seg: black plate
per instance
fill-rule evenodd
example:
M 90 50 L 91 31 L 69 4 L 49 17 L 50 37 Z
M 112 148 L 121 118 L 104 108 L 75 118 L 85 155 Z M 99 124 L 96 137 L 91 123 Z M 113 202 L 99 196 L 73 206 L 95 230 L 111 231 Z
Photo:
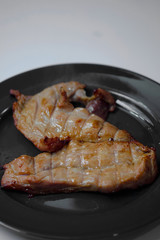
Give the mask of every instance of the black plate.
M 4 225 L 20 231 L 28 235 L 33 236 L 57 239 L 131 239 L 159 223 L 160 215 L 160 210 L 159 206 L 160 200 L 160 178 L 158 177 L 154 183 L 149 186 L 137 190 L 129 191 L 125 191 L 113 194 L 87 193 L 57 194 L 52 194 L 44 196 L 37 196 L 30 198 L 23 193 L 0 190 L 0 221 Z M 159 102 L 160 90 L 160 85 L 145 77 L 135 73 L 126 70 L 108 66 L 89 64 L 66 64 L 46 67 L 30 71 L 13 77 L 5 81 L 0 84 L 0 153 L 1 165 L 10 161 L 22 154 L 28 154 L 34 156 L 40 152 L 15 128 L 13 123 L 11 106 L 14 99 L 9 94 L 10 88 L 19 89 L 22 93 L 30 95 L 38 92 L 46 87 L 59 82 L 72 80 L 86 83 L 88 92 L 98 87 L 111 91 L 117 100 L 117 110 L 108 116 L 108 121 L 122 129 L 126 129 L 132 134 L 134 138 L 146 145 L 156 147 L 158 164 L 159 166 L 160 152 L 160 141 L 159 137 L 160 131 L 160 106 Z

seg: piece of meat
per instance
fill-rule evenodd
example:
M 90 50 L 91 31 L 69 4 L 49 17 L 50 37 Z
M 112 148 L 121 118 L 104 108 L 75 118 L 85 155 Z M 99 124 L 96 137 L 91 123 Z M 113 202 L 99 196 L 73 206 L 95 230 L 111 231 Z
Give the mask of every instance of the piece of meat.
M 90 112 L 85 108 L 80 107 L 74 108 L 70 101 L 74 99 L 74 101 L 79 98 L 75 97 L 77 91 L 83 90 L 85 85 L 75 82 L 67 82 L 54 85 L 31 97 L 25 96 L 16 90 L 11 90 L 11 93 L 17 97 L 17 102 L 14 102 L 13 107 L 13 116 L 15 125 L 19 131 L 35 145 L 41 151 L 53 152 L 58 150 L 64 146 L 68 142 L 73 139 L 74 140 L 94 142 L 104 141 L 111 138 L 117 140 L 127 141 L 131 139 L 131 136 L 126 131 L 120 130 L 116 127 L 105 121 L 100 117 Z M 110 100 L 110 94 L 106 95 L 104 90 L 97 90 L 93 97 L 85 97 L 85 100 L 88 105 L 91 100 L 96 100 L 96 97 L 102 101 L 110 101 L 111 105 L 114 99 Z M 84 95 L 80 97 L 84 102 Z M 100 112 L 99 107 L 96 112 Z
M 89 112 L 99 116 L 100 117 L 105 120 L 107 118 L 109 110 L 109 104 L 102 99 L 98 97 L 97 99 L 91 100 L 88 104 L 87 102 L 86 108 Z
M 155 149 L 144 146 L 138 142 L 131 140 L 130 142 L 108 141 L 98 143 L 94 143 L 71 141 L 59 151 L 55 153 L 42 153 L 34 157 L 23 155 L 9 163 L 4 165 L 5 171 L 1 181 L 2 188 L 7 189 L 13 189 L 27 192 L 33 194 L 42 194 L 63 192 L 86 191 L 97 191 L 106 193 L 115 192 L 124 189 L 133 189 L 151 183 L 155 178 L 157 174 L 157 167 L 155 153 Z
M 86 93 L 84 89 L 78 89 L 71 99 L 73 101 L 77 101 L 82 103 L 87 106 L 86 107 L 90 113 L 93 113 L 99 116 L 105 120 L 107 116 L 109 111 L 112 112 L 115 110 L 116 105 L 114 97 L 107 91 L 103 89 L 99 88 L 97 89 L 96 89 L 91 97 L 86 96 Z M 103 107 L 104 109 L 104 111 L 102 112 L 100 111 L 100 107 L 102 111 Z

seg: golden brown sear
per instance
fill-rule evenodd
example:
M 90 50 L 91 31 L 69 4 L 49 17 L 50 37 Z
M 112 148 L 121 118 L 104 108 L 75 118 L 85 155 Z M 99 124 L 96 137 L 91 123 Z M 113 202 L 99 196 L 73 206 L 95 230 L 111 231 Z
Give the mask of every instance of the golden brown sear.
M 157 167 L 154 149 L 144 146 L 138 142 L 131 140 L 130 142 L 114 141 L 107 141 L 94 143 L 88 142 L 81 142 L 73 140 L 56 153 L 42 153 L 34 157 L 32 157 L 25 155 L 19 157 L 9 163 L 4 165 L 5 172 L 2 178 L 1 185 L 4 189 L 14 189 L 33 194 L 41 194 L 63 192 L 86 191 L 97 191 L 107 193 L 118 191 L 124 189 L 132 189 L 151 183 L 155 178 L 157 174 Z
M 84 89 L 86 85 L 76 82 L 71 81 L 54 85 L 33 96 L 25 96 L 15 89 L 10 92 L 18 99 L 13 105 L 13 116 L 16 127 L 38 148 L 45 152 L 33 157 L 22 155 L 4 166 L 5 171 L 1 181 L 1 186 L 5 189 L 13 189 L 27 192 L 33 194 L 42 194 L 62 192 L 87 191 L 97 191 L 106 193 L 115 192 L 124 189 L 133 189 L 151 183 L 155 178 L 157 174 L 157 166 L 155 153 L 155 149 L 147 147 L 134 140 L 127 131 L 118 129 L 117 127 L 105 121 L 105 119 L 109 111 L 114 111 L 115 107 L 115 101 L 112 95 L 108 92 L 102 89 L 97 89 L 92 96 L 87 97 Z M 87 107 L 74 107 L 72 102 L 79 101 Z
M 122 141 L 130 140 L 131 136 L 125 131 L 119 130 L 118 128 L 107 122 L 102 118 L 91 112 L 97 113 L 101 112 L 97 104 L 109 104 L 108 111 L 113 111 L 115 107 L 114 100 L 110 93 L 106 92 L 105 90 L 99 89 L 90 97 L 85 96 L 84 91 L 85 85 L 77 82 L 67 82 L 54 85 L 31 97 L 25 96 L 16 90 L 11 90 L 11 94 L 16 95 L 17 101 L 13 105 L 13 116 L 15 125 L 20 132 L 33 143 L 36 147 L 42 151 L 53 152 L 57 151 L 62 148 L 65 144 L 71 140 L 76 140 L 90 142 L 96 142 L 105 141 L 111 138 L 115 140 L 121 138 Z M 70 101 L 77 99 L 84 102 L 88 105 L 88 109 L 81 107 L 74 108 Z M 96 104 L 93 102 L 96 98 Z

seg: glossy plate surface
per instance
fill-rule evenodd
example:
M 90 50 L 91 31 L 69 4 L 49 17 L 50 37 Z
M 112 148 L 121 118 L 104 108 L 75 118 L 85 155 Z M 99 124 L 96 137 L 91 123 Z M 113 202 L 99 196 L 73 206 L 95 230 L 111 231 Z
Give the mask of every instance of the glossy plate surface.
M 20 231 L 25 234 L 32 236 L 58 239 L 131 239 L 149 229 L 159 223 L 160 215 L 160 177 L 158 177 L 154 183 L 149 186 L 137 190 L 129 191 L 125 191 L 112 194 L 88 193 L 54 194 L 29 198 L 27 194 L 17 192 L 0 190 L 0 221 L 4 225 Z M 2 165 L 23 154 L 34 156 L 40 152 L 14 127 L 11 107 L 14 100 L 9 94 L 10 89 L 19 89 L 23 94 L 31 95 L 36 93 L 49 86 L 59 82 L 72 80 L 81 82 L 87 84 L 87 91 L 90 92 L 95 88 L 100 87 L 110 91 L 114 95 L 117 104 L 117 108 L 115 112 L 109 115 L 108 121 L 120 128 L 129 131 L 134 138 L 146 145 L 155 147 L 157 151 L 157 155 L 158 167 L 160 164 L 160 106 L 159 100 L 160 94 L 160 85 L 145 77 L 135 73 L 126 70 L 108 66 L 89 64 L 64 64 L 36 69 L 13 77 L 5 81 L 0 84 L 0 164 Z M 2 177 L 3 171 L 0 172 Z

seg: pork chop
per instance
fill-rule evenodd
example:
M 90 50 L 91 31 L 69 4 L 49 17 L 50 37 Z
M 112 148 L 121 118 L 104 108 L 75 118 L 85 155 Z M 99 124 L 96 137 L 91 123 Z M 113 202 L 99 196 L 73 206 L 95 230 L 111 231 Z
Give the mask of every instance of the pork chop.
M 106 193 L 115 192 L 124 189 L 133 189 L 151 183 L 155 178 L 157 174 L 157 167 L 155 153 L 155 149 L 144 146 L 138 142 L 131 140 L 130 142 L 112 141 L 114 140 L 95 143 L 72 140 L 60 150 L 55 153 L 42 153 L 34 157 L 23 155 L 17 158 L 4 166 L 5 171 L 1 181 L 2 188 L 7 189 L 13 189 L 27 192 L 33 194 L 42 194 L 63 192 L 86 191 L 97 191 Z
M 132 137 L 125 131 L 121 130 L 104 120 L 101 115 L 107 111 L 107 105 L 108 107 L 108 111 L 113 111 L 115 107 L 115 102 L 110 93 L 102 89 L 97 89 L 91 97 L 87 97 L 84 93 L 84 89 L 85 85 L 77 82 L 67 82 L 54 85 L 33 96 L 25 96 L 16 90 L 11 90 L 11 94 L 16 95 L 17 101 L 13 105 L 13 116 L 15 125 L 19 131 L 35 145 L 40 151 L 54 152 L 62 148 L 65 144 L 71 140 L 76 140 L 90 142 L 96 142 L 105 141 L 111 138 L 117 140 L 128 141 Z M 80 107 L 75 108 L 71 102 L 77 100 L 86 103 L 86 108 Z

